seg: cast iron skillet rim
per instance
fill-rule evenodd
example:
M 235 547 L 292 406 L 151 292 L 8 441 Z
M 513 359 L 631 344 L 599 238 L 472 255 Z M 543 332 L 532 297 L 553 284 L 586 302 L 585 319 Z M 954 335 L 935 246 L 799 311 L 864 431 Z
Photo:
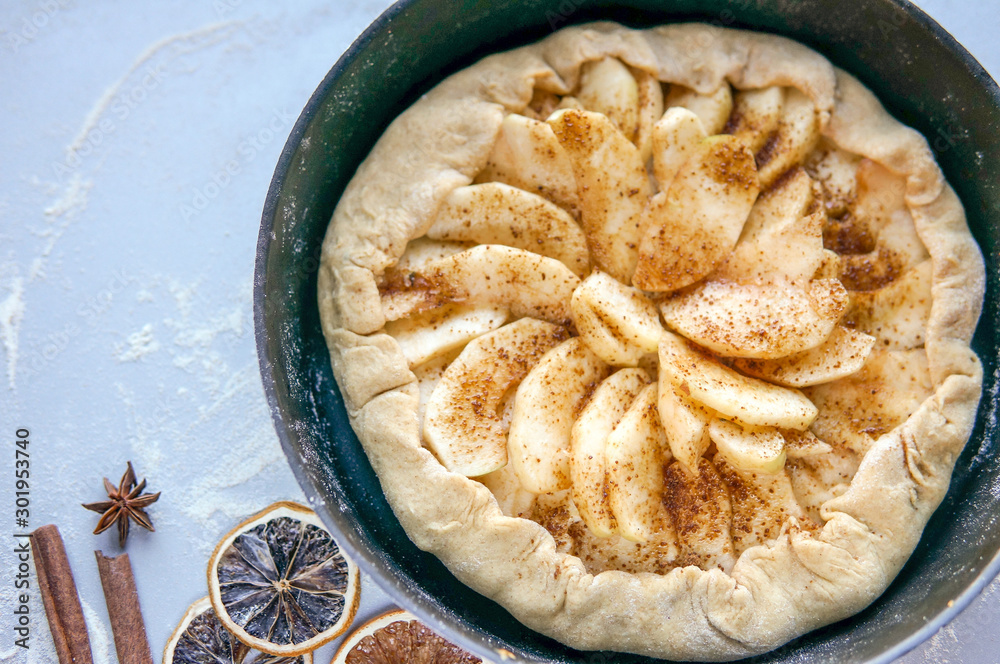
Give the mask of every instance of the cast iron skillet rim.
M 264 390 L 278 437 L 296 479 L 306 492 L 311 504 L 358 567 L 372 578 L 398 605 L 405 606 L 422 619 L 432 616 L 433 627 L 461 646 L 481 657 L 492 657 L 496 655 L 470 636 L 471 629 L 464 625 L 456 626 L 443 619 L 436 607 L 421 596 L 413 593 L 398 577 L 372 564 L 345 535 L 353 526 L 341 516 L 331 511 L 323 499 L 317 499 L 318 489 L 303 465 L 293 462 L 299 457 L 292 445 L 278 402 L 264 319 L 266 269 L 281 189 L 303 136 L 333 84 L 383 29 L 418 0 L 399 0 L 379 16 L 352 44 L 331 69 L 309 99 L 292 129 L 279 157 L 265 201 L 256 253 L 253 303 L 256 345 Z M 998 552 L 963 593 L 921 628 L 873 660 L 873 664 L 887 664 L 923 643 L 965 609 L 1000 572 L 1000 552 Z M 924 11 L 907 0 L 888 0 L 926 29 L 968 67 L 969 71 L 985 88 L 1000 107 L 1000 87 L 978 61 L 946 30 Z
M 264 311 L 267 262 L 282 185 L 292 165 L 293 158 L 305 133 L 330 89 L 348 67 L 385 27 L 418 0 L 399 0 L 379 16 L 352 44 L 331 69 L 311 96 L 295 123 L 280 154 L 265 200 L 255 259 L 253 305 L 255 340 L 264 391 L 277 435 L 295 478 L 306 494 L 310 507 L 317 512 L 339 545 L 363 572 L 376 581 L 380 588 L 397 604 L 406 608 L 455 643 L 482 658 L 494 658 L 496 653 L 471 637 L 471 633 L 481 634 L 464 625 L 454 625 L 443 617 L 434 605 L 410 588 L 397 576 L 383 570 L 371 562 L 345 533 L 353 530 L 352 523 L 328 507 L 327 501 L 319 497 L 318 487 L 304 465 L 295 462 L 299 457 L 291 441 L 278 401 L 272 361 L 268 347 Z
M 879 657 L 872 660 L 873 664 L 887 664 L 909 652 L 931 637 L 968 607 L 983 590 L 1000 572 L 1000 550 L 982 569 L 975 579 L 964 592 L 954 599 L 952 604 L 932 618 L 928 623 Z M 926 29 L 949 51 L 955 54 L 968 67 L 969 71 L 984 87 L 996 106 L 1000 107 L 1000 88 L 997 83 L 973 55 L 950 33 L 925 12 L 908 0 L 890 0 Z M 989 315 L 985 310 L 982 315 Z
M 959 57 L 968 67 L 971 74 L 988 89 L 990 95 L 996 103 L 1000 106 L 1000 86 L 973 55 L 950 33 L 925 12 L 908 0 L 890 0 L 906 12 L 928 30 L 950 51 Z

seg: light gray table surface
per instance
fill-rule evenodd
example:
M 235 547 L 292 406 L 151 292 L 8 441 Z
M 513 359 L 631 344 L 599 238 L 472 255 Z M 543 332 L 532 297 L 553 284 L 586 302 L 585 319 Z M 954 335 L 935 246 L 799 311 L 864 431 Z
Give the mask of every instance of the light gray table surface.
M 15 602 L 13 543 L 13 439 L 17 427 L 31 430 L 31 529 L 54 521 L 61 529 L 82 600 L 97 664 L 117 662 L 93 554 L 96 548 L 110 555 L 120 552 L 114 534 L 91 535 L 97 516 L 79 504 L 102 499 L 101 477 L 117 482 L 128 459 L 162 497 L 150 510 L 157 532 L 135 529 L 128 543 L 155 661 L 187 606 L 205 594 L 205 565 L 218 539 L 241 519 L 279 499 L 304 500 L 278 444 L 263 395 L 254 346 L 251 310 L 252 272 L 261 208 L 278 155 L 308 96 L 352 41 L 391 3 L 387 0 L 306 0 L 282 4 L 260 0 L 142 3 L 111 0 L 7 0 L 0 5 L 0 351 L 0 512 L 4 515 L 0 548 L 0 662 L 54 662 L 52 646 L 39 597 L 32 592 L 30 650 L 14 646 L 10 608 Z M 995 635 L 1000 624 L 1000 586 L 996 581 L 955 622 L 899 661 L 973 663 L 1000 661 Z M 1000 3 L 990 1 L 922 0 L 918 4 L 954 34 L 994 74 L 1000 71 Z M 365 578 L 359 620 L 375 616 L 392 604 L 373 581 Z M 329 647 L 315 661 L 327 664 Z

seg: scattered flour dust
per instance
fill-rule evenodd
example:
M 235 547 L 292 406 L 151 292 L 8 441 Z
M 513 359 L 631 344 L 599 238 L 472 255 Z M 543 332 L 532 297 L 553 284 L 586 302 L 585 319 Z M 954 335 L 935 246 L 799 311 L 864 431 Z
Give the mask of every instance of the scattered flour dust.
M 83 179 L 79 173 L 74 173 L 62 194 L 43 210 L 47 223 L 46 227 L 36 234 L 44 240 L 40 254 L 33 258 L 28 273 L 28 283 L 45 276 L 45 262 L 56 243 L 71 222 L 87 206 L 88 194 L 93 182 Z M 13 390 L 16 386 L 17 363 L 19 355 L 20 330 L 25 310 L 25 282 L 21 276 L 14 276 L 4 289 L 8 293 L 0 303 L 0 336 L 6 357 L 6 370 L 9 388 Z
M 954 660 L 954 648 L 959 645 L 960 641 L 954 627 L 954 622 L 943 627 L 932 637 L 927 642 L 922 652 L 925 661 L 937 664 L 948 664 L 954 662 L 959 662 L 962 660 Z
M 19 355 L 19 342 L 21 322 L 25 311 L 24 292 L 24 282 L 22 277 L 16 275 L 6 287 L 7 295 L 0 303 L 0 335 L 6 356 L 6 370 L 9 386 L 12 390 L 15 386 L 16 367 Z
M 218 536 L 238 520 L 280 498 L 303 499 L 293 480 L 288 483 L 296 495 L 276 495 L 271 486 L 276 472 L 291 477 L 273 427 L 260 380 L 252 332 L 252 283 L 248 279 L 229 301 L 210 309 L 196 284 L 157 278 L 141 286 L 152 297 L 172 301 L 175 310 L 160 321 L 147 323 L 117 350 L 118 358 L 152 354 L 154 345 L 159 351 L 153 360 L 187 375 L 156 394 L 117 384 L 118 393 L 127 415 L 133 460 L 142 467 L 146 476 L 157 476 L 157 483 L 189 498 L 178 502 L 176 510 L 160 512 L 165 528 L 202 526 L 207 536 L 190 538 L 207 558 Z
M 998 408 L 1000 408 L 1000 365 L 995 370 L 992 377 L 992 385 L 984 398 L 990 406 L 986 418 L 983 448 L 974 460 L 973 464 L 990 461 L 989 455 L 994 452 L 995 445 L 990 445 L 989 441 L 998 435 Z M 991 497 L 1000 501 L 1000 478 L 996 478 L 990 488 Z
M 116 357 L 119 362 L 135 362 L 150 354 L 154 353 L 160 349 L 160 344 L 154 336 L 154 332 L 153 325 L 147 323 L 139 331 L 135 332 L 128 336 L 125 342 L 116 346 Z
M 44 241 L 39 254 L 33 259 L 29 272 L 29 280 L 33 281 L 45 277 L 45 265 L 56 244 L 73 221 L 88 207 L 89 193 L 93 186 L 93 180 L 85 179 L 80 172 L 73 172 L 63 190 L 57 196 L 43 211 L 44 216 L 47 223 L 46 227 L 35 233 Z
M 111 639 L 101 615 L 86 602 L 81 599 L 81 605 L 88 632 L 94 664 L 112 664 L 118 660 L 111 657 Z M 57 661 L 53 658 L 52 662 Z
M 51 252 L 55 244 L 62 235 L 69 223 L 82 212 L 86 210 L 89 200 L 89 193 L 94 183 L 77 172 L 72 174 L 66 187 L 59 196 L 43 210 L 45 217 L 52 222 L 63 220 L 55 228 L 41 234 L 48 239 L 41 255 L 46 258 Z
M 65 149 L 66 158 L 61 170 L 72 172 L 55 200 L 43 211 L 49 220 L 62 219 L 61 223 L 51 229 L 40 259 L 36 259 L 32 269 L 33 275 L 44 270 L 44 262 L 72 219 L 81 211 L 86 209 L 87 193 L 94 184 L 81 174 L 81 157 L 83 148 L 90 147 L 91 135 L 111 108 L 120 90 L 135 77 L 148 75 L 149 70 L 154 70 L 158 73 L 179 57 L 210 47 L 231 38 L 240 26 L 239 22 L 230 21 L 221 23 L 214 23 L 192 31 L 168 36 L 151 44 L 139 54 L 120 78 L 108 87 L 87 113 L 78 131 Z
M 997 577 L 985 588 L 981 594 L 981 599 L 989 598 L 999 590 L 1000 590 L 1000 577 Z
M 968 631 L 968 625 L 977 625 L 981 619 L 989 620 L 989 616 L 983 616 L 982 612 L 986 611 L 980 604 L 1000 589 L 1000 578 L 993 580 L 982 592 L 979 598 L 961 614 L 967 617 L 963 624 L 957 619 L 944 626 L 928 640 L 921 652 L 922 662 L 932 662 L 936 664 L 959 664 L 968 660 L 959 654 L 963 636 L 958 633 L 957 629 L 961 624 Z M 975 617 L 970 617 L 971 612 L 976 612 Z M 964 635 L 969 633 L 965 630 Z
M 104 93 L 91 109 L 74 139 L 67 147 L 67 153 L 74 153 L 82 148 L 88 141 L 88 136 L 91 130 L 97 127 L 102 117 L 112 104 L 119 90 L 145 65 L 149 64 L 162 53 L 168 53 L 164 60 L 168 63 L 180 56 L 215 45 L 234 35 L 241 22 L 235 21 L 228 21 L 207 25 L 188 32 L 168 36 L 150 45 L 136 57 L 129 69 L 113 84 L 106 89 Z
M 81 162 L 82 147 L 90 147 L 91 135 L 111 108 L 119 92 L 136 77 L 148 75 L 147 68 L 153 68 L 157 71 L 168 67 L 178 58 L 231 40 L 243 25 L 239 20 L 213 23 L 191 31 L 167 36 L 151 44 L 138 55 L 128 69 L 107 88 L 86 114 L 79 129 L 65 148 L 66 158 L 58 171 L 62 182 L 43 182 L 36 175 L 33 179 L 34 184 L 44 187 L 53 198 L 42 211 L 47 224 L 36 234 L 43 240 L 39 253 L 31 258 L 27 266 L 28 283 L 45 278 L 47 262 L 55 247 L 70 225 L 87 208 L 89 192 L 95 184 L 89 176 L 98 169 L 97 165 L 86 169 Z M 11 292 L 0 304 L 0 335 L 6 356 L 6 371 L 10 388 L 14 390 L 17 366 L 20 324 L 24 311 L 24 281 L 19 279 L 12 283 L 0 286 Z

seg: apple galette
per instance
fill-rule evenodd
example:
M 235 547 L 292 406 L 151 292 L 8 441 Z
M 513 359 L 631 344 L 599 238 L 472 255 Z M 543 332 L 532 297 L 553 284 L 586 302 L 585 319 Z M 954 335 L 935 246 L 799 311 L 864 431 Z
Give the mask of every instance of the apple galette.
M 318 299 L 336 376 L 355 429 L 405 530 L 418 546 L 437 555 L 460 580 L 504 606 L 524 624 L 575 648 L 617 650 L 675 659 L 727 660 L 759 653 L 860 610 L 874 600 L 897 574 L 948 487 L 951 469 L 971 430 L 980 393 L 981 369 L 968 345 L 980 312 L 984 283 L 982 260 L 957 200 L 920 135 L 895 121 L 864 86 L 804 46 L 779 37 L 689 23 L 636 32 L 611 23 L 563 30 L 534 45 L 490 57 L 442 82 L 391 124 L 343 194 L 324 243 Z

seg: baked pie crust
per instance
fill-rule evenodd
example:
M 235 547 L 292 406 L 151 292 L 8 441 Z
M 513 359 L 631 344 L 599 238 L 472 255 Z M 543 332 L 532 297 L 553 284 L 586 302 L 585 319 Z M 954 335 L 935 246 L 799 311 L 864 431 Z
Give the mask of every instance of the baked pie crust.
M 781 37 L 699 24 L 670 25 L 639 31 L 603 22 L 562 30 L 535 44 L 489 57 L 445 80 L 392 122 L 341 197 L 324 242 L 318 292 L 323 328 L 347 411 L 396 515 L 415 545 L 438 556 L 459 580 L 505 607 L 522 623 L 575 649 L 624 651 L 668 659 L 722 661 L 758 654 L 863 609 L 883 592 L 905 563 L 948 488 L 952 468 L 972 429 L 981 390 L 981 366 L 969 346 L 980 312 L 985 282 L 982 258 L 954 192 L 946 183 L 924 138 L 891 117 L 868 89 L 810 49 Z M 714 456 L 700 448 L 666 466 L 659 484 L 664 512 L 649 518 L 675 526 L 670 538 L 644 528 L 646 517 L 632 521 L 575 513 L 571 494 L 594 474 L 547 480 L 559 489 L 537 496 L 516 486 L 517 475 L 501 470 L 478 480 L 471 477 L 508 465 L 488 442 L 507 435 L 508 422 L 461 420 L 482 405 L 440 415 L 421 393 L 456 355 L 428 362 L 419 341 L 404 344 L 390 334 L 410 312 L 433 327 L 436 316 L 469 315 L 472 328 L 504 331 L 508 346 L 493 333 L 476 338 L 461 355 L 495 352 L 497 344 L 515 355 L 523 370 L 490 377 L 494 414 L 511 387 L 551 348 L 589 367 L 595 384 L 612 372 L 582 360 L 587 327 L 571 309 L 581 278 L 628 281 L 629 260 L 614 232 L 588 231 L 591 266 L 572 248 L 581 241 L 564 222 L 581 216 L 575 184 L 550 175 L 506 173 L 492 156 L 509 113 L 543 120 L 558 107 L 591 106 L 584 79 L 609 57 L 627 65 L 642 85 L 670 84 L 667 106 L 695 97 L 705 134 L 736 133 L 755 157 L 762 198 L 805 182 L 822 206 L 823 244 L 840 255 L 834 274 L 812 265 L 808 283 L 827 297 L 839 326 L 816 333 L 853 349 L 860 369 L 834 382 L 810 383 L 818 359 L 806 350 L 790 354 L 781 320 L 771 340 L 734 337 L 738 316 L 720 326 L 716 304 L 730 288 L 687 264 L 632 277 L 644 289 L 677 293 L 655 300 L 671 330 L 699 341 L 700 349 L 674 334 L 659 346 L 660 364 L 641 353 L 621 358 L 607 394 L 629 394 L 631 426 L 650 432 L 658 394 L 680 385 L 686 392 L 668 408 L 690 407 L 697 380 L 664 383 L 666 360 L 704 356 L 743 381 L 757 376 L 810 405 L 775 422 L 734 415 L 711 421 Z M 545 225 L 534 242 L 558 234 L 557 257 L 521 268 L 534 282 L 490 286 L 489 306 L 461 313 L 470 289 L 443 283 L 428 285 L 427 264 L 451 276 L 525 260 L 517 251 L 493 244 L 475 246 L 459 259 L 440 245 L 469 239 L 447 223 L 449 206 L 462 205 L 470 183 L 492 181 L 528 186 L 545 199 Z M 796 146 L 793 127 L 780 130 L 760 118 L 715 112 L 713 96 L 779 87 L 810 113 L 799 117 L 819 127 L 819 145 Z M 611 107 L 602 110 L 649 158 L 651 121 L 640 105 L 639 116 Z M 434 446 L 428 429 L 468 426 L 487 452 L 476 455 Z M 749 289 L 769 286 L 745 277 L 756 263 L 750 255 L 721 268 L 733 245 L 721 251 L 701 242 L 711 265 Z M 852 220 L 877 216 L 887 228 L 911 218 L 919 240 L 906 245 L 906 234 L 872 238 Z M 627 438 L 618 448 L 633 474 L 659 475 L 645 457 L 630 456 Z M 770 449 L 770 473 L 739 470 L 737 461 Z M 837 159 L 859 165 L 857 185 L 838 180 Z M 559 295 L 542 303 L 521 295 L 537 286 Z M 564 113 L 561 139 L 588 116 Z M 752 357 L 717 360 L 758 341 Z M 764 432 L 753 446 L 740 443 L 745 432 Z M 654 256 L 671 238 L 650 239 Z M 743 430 L 750 423 L 793 428 Z M 785 241 L 777 234 L 757 254 Z M 616 513 L 633 508 L 622 495 Z

